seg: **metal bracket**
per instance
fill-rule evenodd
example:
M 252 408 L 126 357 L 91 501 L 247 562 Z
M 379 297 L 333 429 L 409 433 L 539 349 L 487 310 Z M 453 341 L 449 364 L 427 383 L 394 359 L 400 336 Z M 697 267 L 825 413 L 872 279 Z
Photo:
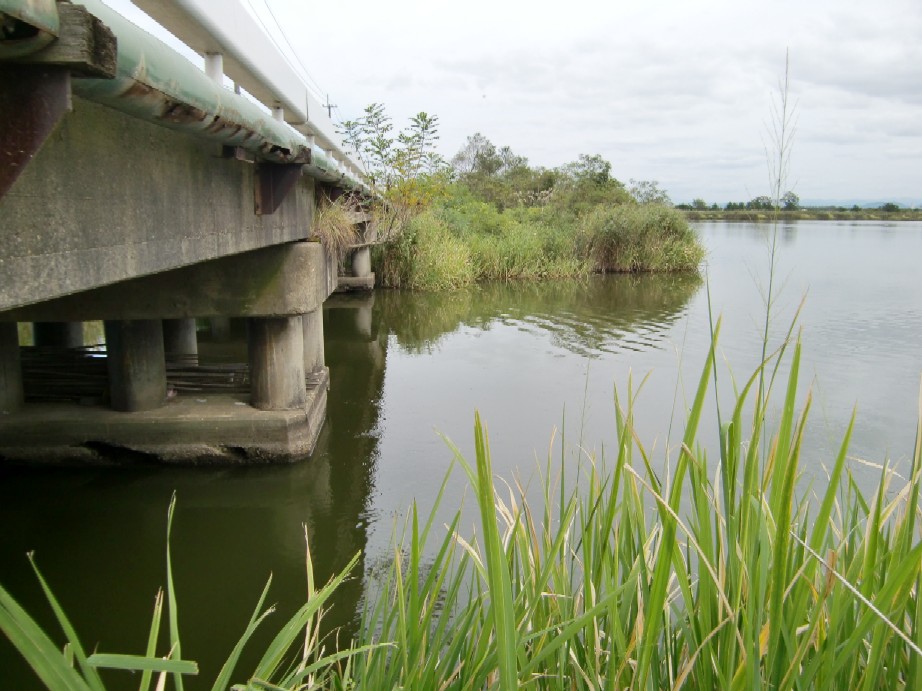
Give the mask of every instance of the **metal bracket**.
M 37 64 L 67 67 L 74 77 L 80 77 L 110 79 L 115 77 L 117 72 L 117 39 L 109 27 L 82 6 L 62 2 L 56 6 L 60 21 L 60 33 L 45 48 L 16 57 L 15 53 L 9 57 L 22 64 Z M 0 58 L 4 57 L 4 52 L 15 51 L 15 45 L 8 46 L 0 40 Z
M 262 162 L 257 165 L 256 170 L 255 201 L 255 214 L 260 215 L 269 215 L 275 212 L 301 176 L 302 170 L 302 164 L 278 164 Z
M 70 93 L 70 74 L 67 68 L 34 65 L 16 65 L 0 62 L 0 149 L 0 199 L 5 195 L 71 106 Z

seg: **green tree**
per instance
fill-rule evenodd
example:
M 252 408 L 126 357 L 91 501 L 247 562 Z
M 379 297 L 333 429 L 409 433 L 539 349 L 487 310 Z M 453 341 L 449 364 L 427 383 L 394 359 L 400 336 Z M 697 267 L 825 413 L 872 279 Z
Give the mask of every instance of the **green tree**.
M 557 169 L 558 179 L 553 190 L 553 202 L 561 211 L 578 217 L 599 204 L 612 205 L 627 203 L 631 199 L 622 183 L 611 175 L 612 164 L 597 154 L 590 155 L 581 154 L 577 160 L 564 165 Z
M 799 196 L 792 191 L 787 191 L 781 199 L 784 210 L 798 210 L 800 207 L 800 201 Z
M 340 124 L 338 129 L 346 145 L 355 151 L 364 166 L 373 185 L 381 187 L 386 191 L 403 182 L 425 175 L 435 175 L 445 168 L 444 162 L 434 149 L 438 141 L 438 117 L 421 112 L 411 118 L 407 128 L 393 137 L 393 124 L 382 103 L 373 103 L 366 107 L 361 117 L 356 120 L 348 120 Z
M 768 195 L 762 195 L 753 199 L 745 205 L 747 209 L 756 210 L 772 210 L 774 206 L 773 200 Z
M 692 207 L 697 210 L 706 210 L 708 207 L 707 203 L 702 198 L 695 198 L 692 203 Z
M 897 204 L 892 202 L 888 202 L 880 206 L 880 210 L 889 213 L 896 212 L 900 210 L 900 206 Z
M 660 188 L 658 181 L 654 180 L 637 180 L 631 179 L 628 190 L 631 196 L 640 205 L 657 204 L 667 206 L 672 206 L 672 203 L 667 193 Z

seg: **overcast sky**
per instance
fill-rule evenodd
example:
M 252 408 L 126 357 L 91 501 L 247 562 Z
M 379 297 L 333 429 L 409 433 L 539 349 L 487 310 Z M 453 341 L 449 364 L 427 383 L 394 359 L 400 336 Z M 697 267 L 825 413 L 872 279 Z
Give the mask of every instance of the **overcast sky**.
M 796 102 L 796 128 L 788 185 L 803 199 L 908 198 L 922 205 L 922 0 L 760 0 L 519 1 L 497 0 L 354 0 L 350 2 L 291 0 L 244 0 L 258 10 L 268 4 L 311 77 L 339 108 L 333 117 L 356 118 L 368 103 L 383 102 L 398 127 L 421 110 L 439 117 L 442 153 L 449 159 L 475 131 L 529 159 L 530 164 L 554 168 L 585 154 L 600 154 L 611 162 L 616 178 L 657 179 L 677 203 L 700 197 L 709 202 L 744 201 L 769 192 L 765 145 L 771 145 L 768 129 L 784 70 L 786 49 L 790 50 L 790 95 Z

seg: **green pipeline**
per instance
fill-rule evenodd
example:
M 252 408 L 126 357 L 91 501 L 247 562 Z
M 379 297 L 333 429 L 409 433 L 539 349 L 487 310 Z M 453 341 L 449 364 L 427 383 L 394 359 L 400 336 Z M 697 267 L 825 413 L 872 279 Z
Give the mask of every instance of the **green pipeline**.
M 59 18 L 55 0 L 0 0 L 0 59 L 21 57 L 30 55 L 45 47 L 57 37 L 59 32 Z
M 204 72 L 184 57 L 98 0 L 76 0 L 109 27 L 116 37 L 118 45 L 118 65 L 115 79 L 72 79 L 72 90 L 77 96 L 108 106 L 140 119 L 173 129 L 188 132 L 226 146 L 242 148 L 259 161 L 303 164 L 305 173 L 320 180 L 353 189 L 364 189 L 365 185 L 340 170 L 320 148 L 313 145 L 301 134 L 283 122 L 276 120 L 259 105 L 211 80 Z M 11 11 L 26 15 L 26 8 L 44 20 L 57 15 L 54 3 L 46 0 L 0 0 L 0 8 L 9 15 Z

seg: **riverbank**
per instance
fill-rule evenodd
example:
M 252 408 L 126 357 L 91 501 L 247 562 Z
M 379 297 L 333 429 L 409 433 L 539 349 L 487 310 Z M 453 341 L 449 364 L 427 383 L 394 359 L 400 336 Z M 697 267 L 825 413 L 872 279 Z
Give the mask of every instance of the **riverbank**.
M 377 249 L 375 265 L 381 286 L 419 290 L 450 290 L 480 282 L 561 278 L 583 276 L 593 273 L 694 272 L 705 255 L 694 231 L 680 212 L 667 206 L 632 204 L 597 204 L 579 212 L 553 205 L 499 209 L 495 205 L 481 201 L 455 198 L 436 204 L 413 216 L 395 232 L 389 241 Z
M 824 221 L 828 220 L 847 221 L 890 221 L 894 222 L 911 221 L 922 221 L 922 209 L 905 209 L 897 211 L 885 211 L 878 209 L 847 210 L 843 209 L 812 209 L 782 210 L 775 212 L 768 210 L 686 210 L 681 211 L 689 222 L 708 221 L 769 222 L 776 219 L 782 222 L 790 222 L 802 220 Z

